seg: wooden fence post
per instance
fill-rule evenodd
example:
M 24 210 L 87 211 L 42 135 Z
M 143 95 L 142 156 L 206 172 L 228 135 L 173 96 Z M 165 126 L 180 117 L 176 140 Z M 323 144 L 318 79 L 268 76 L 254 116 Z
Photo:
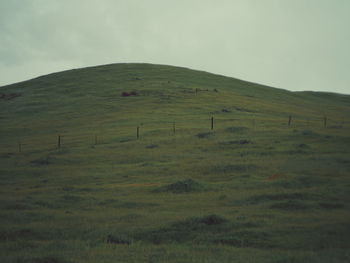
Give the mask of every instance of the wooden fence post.
M 215 129 L 214 128 L 214 117 L 211 117 L 211 130 Z
M 61 137 L 62 136 L 58 135 L 58 148 L 62 147 L 61 146 Z
M 288 122 L 288 127 L 290 127 L 292 119 L 292 116 L 290 114 Z

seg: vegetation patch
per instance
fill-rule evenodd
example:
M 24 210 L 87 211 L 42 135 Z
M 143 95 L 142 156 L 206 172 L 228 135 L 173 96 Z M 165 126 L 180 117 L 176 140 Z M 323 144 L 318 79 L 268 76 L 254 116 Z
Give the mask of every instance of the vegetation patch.
M 21 239 L 26 239 L 31 238 L 36 236 L 36 235 L 32 230 L 28 229 L 21 229 L 17 230 L 12 230 L 0 231 L 0 241 L 11 241 Z
M 118 141 L 121 143 L 123 143 L 132 141 L 132 139 L 128 138 L 124 138 Z
M 230 133 L 240 133 L 248 131 L 248 128 L 247 127 L 239 126 L 233 126 L 235 127 L 230 127 L 226 128 L 226 131 Z
M 57 202 L 51 199 L 43 200 L 31 199 L 25 199 L 16 201 L 12 201 L 13 203 L 8 204 L 8 205 L 4 207 L 9 210 L 28 210 L 40 208 L 48 208 L 52 209 L 57 208 L 61 208 L 61 206 L 59 203 L 59 201 L 67 200 L 67 202 L 69 197 L 66 199 L 62 198 L 61 200 L 57 201 Z
M 80 196 L 76 195 L 65 195 L 63 196 L 62 197 L 62 201 L 67 202 L 77 202 L 82 201 L 82 198 Z
M 310 149 L 310 146 L 306 144 L 302 143 L 300 144 L 294 145 L 298 148 L 303 149 Z
M 246 112 L 252 113 L 256 112 L 256 111 L 249 109 L 241 107 L 235 107 L 236 112 L 237 111 Z
M 137 236 L 137 239 L 156 244 L 173 243 L 193 243 L 210 245 L 211 244 L 219 244 L 240 247 L 248 247 L 259 248 L 272 247 L 268 241 L 269 235 L 258 230 L 249 230 L 258 226 L 250 222 L 231 222 L 225 218 L 215 214 L 201 217 L 193 217 L 171 224 L 170 226 L 155 230 L 142 233 Z
M 159 206 L 160 205 L 156 203 L 146 202 L 122 202 L 118 204 L 116 204 L 116 207 L 122 208 L 137 209 L 153 207 Z
M 265 232 L 259 231 L 240 231 L 233 234 L 235 235 L 223 237 L 213 240 L 213 243 L 227 245 L 237 247 L 263 248 L 271 248 L 275 247 L 270 241 L 270 237 L 271 235 Z
M 153 207 L 159 206 L 160 205 L 156 203 L 146 202 L 130 202 L 132 201 L 124 202 L 119 200 L 113 199 L 108 199 L 98 202 L 99 207 L 100 206 L 104 206 L 116 208 L 138 209 Z
M 254 170 L 258 167 L 256 165 L 250 164 L 229 164 L 225 165 L 215 165 L 209 169 L 213 173 L 218 173 L 222 174 L 229 173 L 238 173 L 250 171 Z
M 191 179 L 187 179 L 185 180 L 179 181 L 172 184 L 167 185 L 153 190 L 153 192 L 157 193 L 160 192 L 170 192 L 176 194 L 186 193 L 202 191 L 206 189 L 205 188 L 202 184 L 195 181 Z
M 332 209 L 341 209 L 346 207 L 345 204 L 341 203 L 336 203 L 324 202 L 320 202 L 319 205 L 321 208 L 329 210 Z
M 233 144 L 239 145 L 250 144 L 251 142 L 251 141 L 246 139 L 243 139 L 239 140 L 234 140 L 226 142 L 224 143 L 226 144 L 235 145 Z
M 19 202 L 15 202 L 17 203 L 7 205 L 5 208 L 8 210 L 26 210 L 31 209 L 34 207 L 25 203 Z
M 142 218 L 144 216 L 141 214 L 134 213 L 130 213 L 125 215 L 124 215 L 120 217 L 119 216 L 119 220 L 127 222 L 131 222 Z
M 199 139 L 208 138 L 214 135 L 214 133 L 212 132 L 204 132 L 196 134 L 196 137 L 201 138 Z
M 294 249 L 296 248 L 298 249 L 321 250 L 328 250 L 333 248 L 340 249 L 345 249 L 347 252 L 350 248 L 349 238 L 350 230 L 350 224 L 346 221 L 341 221 L 336 224 L 315 224 L 315 226 L 305 226 L 295 227 L 293 231 L 288 233 L 289 237 L 294 239 L 299 242 L 295 242 L 288 247 Z M 278 233 L 282 236 L 286 236 L 282 233 Z M 330 262 L 335 262 L 337 261 L 330 260 Z M 288 232 L 283 231 L 285 235 Z M 348 262 L 346 261 L 338 261 L 341 262 Z
M 177 222 L 167 227 L 139 234 L 136 238 L 142 240 L 156 244 L 164 243 L 168 243 L 179 242 L 177 243 L 191 242 L 197 240 L 197 241 L 207 239 L 207 241 L 211 240 L 210 235 L 215 235 L 216 231 L 225 232 L 229 227 L 228 220 L 218 215 L 212 214 L 214 215 L 210 215 L 202 217 L 192 217 L 182 221 Z
M 109 243 L 113 244 L 130 245 L 132 243 L 131 240 L 124 238 L 116 236 L 110 234 L 110 235 L 107 236 L 106 242 Z
M 14 153 L 2 153 L 1 155 L 0 153 L 0 158 L 10 158 L 14 156 Z
M 282 177 L 284 175 L 282 174 L 273 174 L 266 179 L 269 181 L 273 181 L 278 179 Z
M 144 148 L 151 149 L 158 148 L 159 146 L 155 144 L 151 144 L 149 145 L 148 145 Z
M 135 91 L 130 91 L 132 92 L 122 92 L 121 95 L 123 97 L 136 96 L 139 94 Z
M 318 134 L 311 130 L 302 130 L 301 133 L 302 135 L 307 136 L 313 136 L 318 135 Z
M 51 201 L 47 201 L 39 200 L 38 201 L 34 201 L 32 204 L 35 206 L 44 208 L 53 209 L 61 208 L 62 206 L 59 204 L 55 202 L 55 203 Z
M 25 258 L 21 258 L 17 260 L 17 263 L 69 263 L 69 261 L 66 261 L 64 258 L 56 256 L 46 256 L 44 257 L 39 257 Z
M 308 200 L 313 199 L 313 195 L 312 197 L 310 194 L 299 192 L 295 193 L 280 193 L 266 194 L 254 196 L 248 199 L 253 203 L 256 203 L 268 201 L 272 201 L 289 200 Z
M 328 185 L 332 183 L 328 178 L 324 178 L 319 176 L 307 175 L 303 176 L 299 176 L 295 178 L 291 179 L 280 180 L 273 183 L 272 186 L 277 187 L 282 187 L 286 189 L 296 189 L 313 187 L 321 185 Z
M 337 129 L 341 129 L 344 127 L 341 125 L 331 125 L 333 126 L 328 126 L 328 128 Z
M 257 195 L 250 197 L 246 199 L 234 201 L 232 204 L 235 205 L 255 205 L 259 204 L 270 203 L 269 208 L 281 209 L 289 210 L 298 209 L 305 209 L 314 207 L 318 207 L 315 203 L 311 202 L 317 200 L 320 198 L 318 195 L 299 192 L 295 193 L 279 193 L 267 194 Z
M 1 99 L 4 100 L 11 100 L 22 95 L 21 93 L 10 93 L 8 94 L 0 93 L 0 101 Z
M 310 204 L 296 200 L 287 200 L 289 201 L 282 202 L 278 202 L 271 205 L 269 207 L 273 209 L 290 210 L 304 210 L 312 208 L 312 207 Z
M 222 224 L 228 221 L 224 218 L 220 216 L 214 214 L 212 215 L 207 216 L 200 218 L 198 218 L 197 222 L 202 223 L 208 225 L 217 225 Z
M 30 161 L 30 163 L 41 166 L 42 165 L 49 165 L 53 163 L 54 162 L 54 158 L 50 156 L 46 156 Z

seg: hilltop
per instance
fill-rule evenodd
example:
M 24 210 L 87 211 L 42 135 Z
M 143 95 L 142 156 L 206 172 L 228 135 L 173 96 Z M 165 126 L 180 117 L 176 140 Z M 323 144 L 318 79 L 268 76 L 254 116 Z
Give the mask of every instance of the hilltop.
M 172 66 L 145 64 L 113 64 L 65 71 L 6 86 L 0 87 L 0 185 L 0 252 L 3 262 L 198 262 L 291 262 L 349 262 L 350 239 L 349 182 L 350 156 L 350 96 L 331 93 L 307 92 L 294 92 L 200 71 Z

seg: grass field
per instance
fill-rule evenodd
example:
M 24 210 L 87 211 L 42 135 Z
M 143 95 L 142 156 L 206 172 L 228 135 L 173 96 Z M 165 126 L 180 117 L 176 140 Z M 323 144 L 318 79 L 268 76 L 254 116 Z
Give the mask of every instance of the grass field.
M 146 64 L 115 64 L 56 73 L 0 88 L 0 191 L 0 262 L 39 263 L 89 262 L 322 262 L 350 262 L 350 177 L 350 95 L 310 92 L 290 92 L 213 74 L 176 67 Z M 123 93 L 137 93 L 131 96 L 122 96 Z

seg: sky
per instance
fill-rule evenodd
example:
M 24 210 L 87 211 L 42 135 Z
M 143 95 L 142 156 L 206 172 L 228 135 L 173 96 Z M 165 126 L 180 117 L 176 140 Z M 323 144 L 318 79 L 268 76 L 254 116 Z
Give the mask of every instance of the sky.
M 293 91 L 312 90 L 350 94 L 350 0 L 344 0 L 102 0 L 0 0 L 0 86 L 29 79 L 54 72 L 77 68 L 114 63 L 127 63 L 134 62 L 172 65 L 186 67 L 241 79 Z

